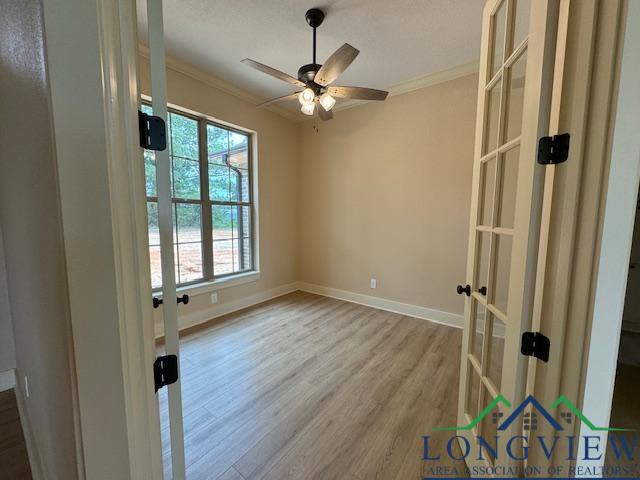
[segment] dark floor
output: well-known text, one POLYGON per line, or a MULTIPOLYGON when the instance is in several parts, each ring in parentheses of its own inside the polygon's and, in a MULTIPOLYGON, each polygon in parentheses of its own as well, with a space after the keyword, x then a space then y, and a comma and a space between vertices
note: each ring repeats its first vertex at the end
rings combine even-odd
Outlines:
POLYGON ((32 480, 25 442, 21 426, 14 390, 12 389, 0 393, 0 480, 32 480))

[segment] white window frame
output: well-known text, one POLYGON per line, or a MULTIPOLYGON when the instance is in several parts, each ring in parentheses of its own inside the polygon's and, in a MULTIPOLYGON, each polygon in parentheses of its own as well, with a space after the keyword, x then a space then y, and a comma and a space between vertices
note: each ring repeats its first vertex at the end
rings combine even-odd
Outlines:
MULTIPOLYGON (((203 257, 203 279, 198 279, 191 282, 177 283, 177 291, 194 295, 202 294, 258 281, 261 277, 259 247, 259 239, 258 176, 258 136, 257 132, 183 107, 168 103, 168 112, 180 115, 190 118, 198 122, 199 141, 201 155, 199 159, 201 166, 206 159, 206 125, 212 125, 248 136, 248 144, 250 191, 249 206, 251 210, 251 218, 250 235, 251 245, 250 250, 252 265, 250 269, 237 272, 215 275, 212 262, 211 269, 211 275, 207 277, 207 270, 205 266, 205 239, 204 234, 202 239, 203 257)), ((193 203, 203 206, 208 202, 212 207, 215 203, 209 199, 204 199, 201 189, 201 200, 193 203)), ((161 286, 153 287, 153 296, 162 298, 161 286)), ((208 169, 203 172, 201 168, 201 186, 204 180, 208 182, 208 169)), ((150 105, 151 97, 146 95, 141 95, 143 104, 150 105)), ((205 228, 204 215, 204 208, 202 208, 201 218, 203 233, 205 228)), ((153 197, 146 196, 147 201, 153 201, 153 197)), ((211 246, 211 257, 213 254, 213 246, 211 246)))

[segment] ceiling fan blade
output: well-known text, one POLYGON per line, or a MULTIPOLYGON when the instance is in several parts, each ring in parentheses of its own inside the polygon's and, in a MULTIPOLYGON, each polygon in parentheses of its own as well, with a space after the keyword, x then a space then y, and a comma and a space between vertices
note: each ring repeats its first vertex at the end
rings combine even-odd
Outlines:
POLYGON ((350 45, 345 43, 328 58, 317 73, 314 79, 315 82, 325 87, 339 77, 354 60, 359 53, 359 50, 350 45))
POLYGON ((293 77, 285 73, 273 68, 256 61, 246 58, 241 61, 242 63, 260 71, 267 74, 291 84, 302 87, 306 86, 304 83, 293 77))
POLYGON ((297 99, 299 92, 294 93, 275 98, 272 99, 264 102, 257 105, 257 109, 258 108, 266 107, 273 104, 284 101, 297 99))
POLYGON ((332 96, 339 98, 382 101, 386 99, 388 95, 387 91, 378 90, 369 88, 344 86, 332 86, 327 88, 327 93, 332 96))
POLYGON ((320 104, 318 104, 317 107, 318 116, 319 116, 321 120, 326 121, 330 120, 333 118, 333 114, 331 110, 328 111, 324 109, 324 107, 320 104))

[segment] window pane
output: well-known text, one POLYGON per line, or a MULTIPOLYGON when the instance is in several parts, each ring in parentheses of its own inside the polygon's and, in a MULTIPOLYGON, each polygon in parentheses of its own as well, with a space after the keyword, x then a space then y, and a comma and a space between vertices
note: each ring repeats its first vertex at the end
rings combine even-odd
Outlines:
POLYGON ((156 179, 156 167, 155 156, 153 152, 145 149, 144 152, 145 178, 146 191, 146 195, 154 197, 157 196, 156 179))
POLYGON ((228 154, 229 144, 229 132, 226 130, 210 124, 207 127, 207 150, 209 162, 219 164, 225 164, 223 157, 228 154))
POLYGON ((149 246, 150 260, 150 266, 151 280, 152 288, 156 288, 161 287, 162 283, 162 273, 160 251, 160 246, 149 246))
POLYGON ((184 283, 194 281, 203 278, 202 246, 201 242, 196 243, 178 244, 179 262, 179 283, 184 283))
POLYGON ((210 199, 217 201, 229 201, 230 180, 228 167, 209 163, 209 185, 210 199))
POLYGON ((230 145, 229 152, 229 163, 231 166, 248 169, 248 136, 246 135, 234 132, 229 132, 229 141, 230 145))
POLYGON ((202 242, 202 237, 201 206, 197 204, 176 203, 177 227, 178 227, 177 238, 177 243, 202 242))
POLYGON ((195 160, 199 159, 198 132, 198 125, 196 120, 171 112, 169 114, 171 130, 170 135, 172 149, 171 150, 172 155, 195 160))
POLYGON ((185 199, 200 199, 200 169, 198 160, 190 160, 174 157, 173 160, 173 194, 174 198, 185 199))
POLYGON ((231 239, 233 235, 232 234, 233 220, 232 207, 224 205, 212 205, 212 214, 213 238, 214 240, 225 239, 231 239))
POLYGON ((237 172, 239 184, 239 188, 238 193, 239 197, 239 201, 246 202, 250 202, 250 187, 249 170, 237 168, 237 172))
POLYGON ((239 246, 239 251, 238 253, 239 257, 238 266, 239 270, 247 270, 252 268, 251 245, 251 207, 239 207, 239 214, 237 218, 238 224, 237 230, 240 239, 239 246))
POLYGON ((158 222, 158 208, 156 202, 147 202, 148 225, 149 245, 151 246, 160 245, 159 233, 158 222))
POLYGON ((234 272, 238 268, 234 268, 236 255, 234 255, 233 241, 238 237, 236 228, 237 218, 235 211, 237 207, 228 206, 214 205, 212 209, 213 240, 214 274, 219 275, 234 272))

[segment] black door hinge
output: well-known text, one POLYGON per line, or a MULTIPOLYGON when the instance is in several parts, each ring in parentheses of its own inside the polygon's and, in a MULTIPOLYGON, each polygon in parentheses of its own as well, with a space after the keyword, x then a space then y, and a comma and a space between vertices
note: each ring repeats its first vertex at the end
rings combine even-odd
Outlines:
POLYGON ((156 393, 161 388, 176 382, 178 378, 178 363, 176 355, 166 355, 157 357, 153 365, 154 369, 154 375, 155 391, 156 393))
POLYGON ((568 159, 568 155, 570 142, 570 133, 565 133, 563 134, 559 134, 552 137, 548 136, 539 138, 537 162, 542 165, 553 165, 563 163, 568 159))
POLYGON ((550 344, 549 338, 539 332, 524 332, 522 336, 521 353, 526 356, 532 356, 546 362, 549 360, 550 344))
POLYGON ((166 126, 165 122, 161 117, 149 115, 138 110, 140 142, 140 146, 148 150, 161 151, 166 150, 166 126))

